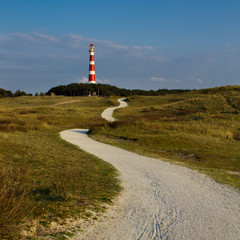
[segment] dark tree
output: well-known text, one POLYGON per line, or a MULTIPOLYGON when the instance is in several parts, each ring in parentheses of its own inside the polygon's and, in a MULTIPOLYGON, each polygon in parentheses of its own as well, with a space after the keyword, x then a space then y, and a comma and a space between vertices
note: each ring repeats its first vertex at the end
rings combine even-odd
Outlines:
POLYGON ((15 93, 15 97, 23 96, 27 96, 27 93, 23 91, 17 90, 15 93))
POLYGON ((14 95, 11 91, 0 88, 0 97, 14 97, 14 95))

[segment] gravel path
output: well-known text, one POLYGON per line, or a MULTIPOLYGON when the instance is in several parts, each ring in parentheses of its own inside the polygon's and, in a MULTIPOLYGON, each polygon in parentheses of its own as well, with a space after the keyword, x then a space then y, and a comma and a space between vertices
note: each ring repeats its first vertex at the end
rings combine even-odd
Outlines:
MULTIPOLYGON (((190 239, 197 240, 229 239, 236 240, 240 239, 240 194, 225 186, 217 183, 204 175, 186 168, 156 159, 143 156, 112 146, 98 142, 88 137, 86 129, 73 129, 61 132, 61 137, 67 141, 78 146, 82 149, 101 158, 110 163, 119 170, 124 190, 113 207, 111 207, 101 219, 87 226, 85 231, 72 239, 97 240, 122 240, 173 239, 186 240, 190 239)), ((111 113, 111 111, 104 112, 103 117, 111 113)), ((109 115, 107 119, 111 119, 109 115)))

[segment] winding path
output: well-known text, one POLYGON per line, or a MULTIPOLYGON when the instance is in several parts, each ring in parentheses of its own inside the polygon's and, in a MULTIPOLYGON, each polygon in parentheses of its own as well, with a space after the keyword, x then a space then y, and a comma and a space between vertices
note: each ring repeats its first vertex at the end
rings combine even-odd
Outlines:
POLYGON ((111 107, 104 110, 101 115, 102 117, 103 118, 110 122, 116 121, 116 119, 112 117, 113 111, 119 108, 122 108, 127 107, 127 103, 124 100, 126 99, 124 98, 120 99, 118 99, 118 101, 120 104, 119 106, 115 107, 111 107))
MULTIPOLYGON (((197 240, 211 240, 215 239, 220 240, 226 240, 230 239, 235 240, 240 239, 240 194, 225 186, 217 183, 204 175, 186 168, 175 165, 156 159, 143 156, 112 146, 98 142, 88 137, 86 129, 73 129, 61 132, 61 137, 67 141, 78 146, 82 149, 110 163, 119 170, 124 190, 113 207, 108 210, 104 218, 88 226, 84 232, 72 239, 103 240, 125 240, 172 239, 186 240, 190 239, 197 240)), ((101 115, 108 119, 113 120, 108 114, 112 114, 112 110, 107 110, 101 115)))

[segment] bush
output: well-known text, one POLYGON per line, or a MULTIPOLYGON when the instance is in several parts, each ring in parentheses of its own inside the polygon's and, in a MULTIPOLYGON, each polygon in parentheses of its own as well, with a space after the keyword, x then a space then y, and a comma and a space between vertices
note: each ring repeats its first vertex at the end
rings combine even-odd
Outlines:
POLYGON ((27 93, 23 91, 17 90, 15 93, 15 97, 23 96, 27 96, 27 93))
POLYGON ((240 132, 237 132, 239 133, 235 133, 233 136, 233 139, 238 140, 240 140, 240 132))
POLYGON ((14 94, 10 91, 5 90, 0 88, 0 97, 14 97, 14 94))

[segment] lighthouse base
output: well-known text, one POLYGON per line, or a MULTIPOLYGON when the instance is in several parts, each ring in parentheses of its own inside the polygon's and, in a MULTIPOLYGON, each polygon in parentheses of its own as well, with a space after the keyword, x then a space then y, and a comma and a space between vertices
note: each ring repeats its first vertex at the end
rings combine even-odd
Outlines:
POLYGON ((95 74, 89 74, 89 83, 91 83, 95 84, 96 82, 95 78, 95 74))

